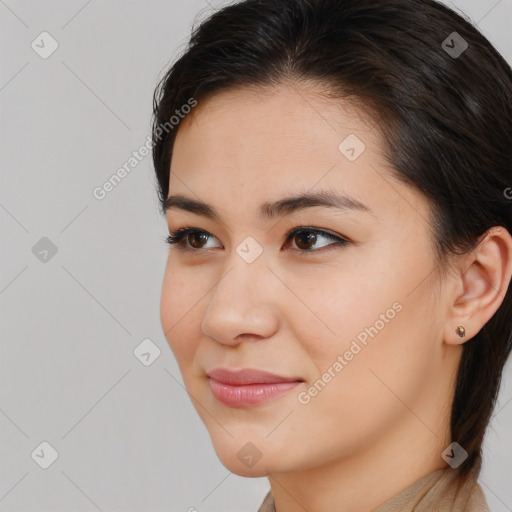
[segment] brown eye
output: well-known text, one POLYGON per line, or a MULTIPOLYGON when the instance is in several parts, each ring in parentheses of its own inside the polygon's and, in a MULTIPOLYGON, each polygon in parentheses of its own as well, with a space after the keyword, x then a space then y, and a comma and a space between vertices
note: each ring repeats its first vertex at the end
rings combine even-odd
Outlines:
POLYGON ((341 246, 346 245, 350 242, 348 240, 339 236, 317 229, 305 227, 301 227, 301 228, 293 230, 289 233, 288 238, 293 242, 295 242, 296 248, 292 248, 302 255, 310 254, 319 252, 320 250, 329 246, 341 246), (323 238, 333 243, 325 243, 319 247, 315 248, 313 247, 323 238))
MULTIPOLYGON (((292 241, 296 247, 291 247, 298 255, 305 255, 314 254, 326 247, 333 248, 347 245, 351 242, 345 238, 322 230, 309 227, 302 227, 291 230, 287 235, 286 241, 292 241), (313 248, 322 238, 333 243, 324 244, 319 247, 313 248)), ((178 230, 167 237, 166 242, 171 245, 176 245, 180 249, 184 251, 198 252, 203 249, 209 241, 216 238, 209 233, 200 229, 185 227, 178 230)))
POLYGON ((309 250, 316 242, 317 236, 314 232, 310 231, 304 231, 295 234, 293 238, 296 242, 297 247, 302 250, 309 250))
POLYGON ((170 233, 165 242, 171 245, 175 245, 180 249, 184 251, 194 251, 199 252, 199 250, 204 249, 204 245, 208 243, 210 239, 214 239, 214 236, 202 230, 186 227, 177 230, 175 233, 170 233))
POLYGON ((187 236, 187 238, 189 242, 191 247, 195 249, 201 249, 203 244, 207 242, 209 237, 206 233, 200 232, 190 232, 187 236))

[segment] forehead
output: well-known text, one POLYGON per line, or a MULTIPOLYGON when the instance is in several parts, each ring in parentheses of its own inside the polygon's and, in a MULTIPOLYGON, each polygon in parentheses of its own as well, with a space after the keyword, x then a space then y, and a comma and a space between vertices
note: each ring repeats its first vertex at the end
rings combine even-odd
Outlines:
POLYGON ((374 129, 375 121, 362 106, 361 100, 328 97, 318 84, 306 82, 302 83, 285 82, 277 86, 267 87, 236 87, 222 91, 199 101, 197 106, 180 124, 176 141, 177 146, 185 132, 194 131, 195 136, 199 134, 204 138, 200 140, 203 146, 212 141, 232 144, 246 142, 241 148, 247 150, 253 147, 256 151, 258 143, 265 144, 267 149, 277 150, 281 146, 285 152, 295 142, 299 152, 316 149, 323 150, 328 144, 337 151, 340 138, 351 133, 357 133, 367 146, 381 146, 384 142, 379 131, 374 129), (323 139, 325 143, 318 147, 319 139, 323 139))
POLYGON ((300 172, 302 160, 309 166, 315 159, 322 163, 329 159, 332 163, 351 164, 344 167, 357 167, 357 163, 350 162, 340 153, 339 144, 350 135, 357 137, 364 146, 366 153, 381 149, 382 142, 378 130, 370 128, 372 121, 363 122, 362 113, 348 103, 326 98, 317 90, 301 85, 283 84, 272 89, 236 88, 223 91, 199 102, 197 107, 180 123, 174 146, 171 170, 179 169, 186 158, 189 172, 192 166, 206 170, 207 161, 235 170, 239 176, 246 170, 264 172, 264 165, 273 170, 277 168, 283 173, 290 162, 295 166, 295 175, 300 172))
POLYGON ((198 102, 198 106, 180 123, 174 146, 170 171, 170 192, 197 196, 222 208, 237 204, 241 208, 257 207, 270 197, 288 196, 296 190, 331 189, 349 194, 367 204, 371 201, 373 211, 391 206, 398 209, 402 201, 421 201, 421 198, 408 198, 403 195, 414 194, 413 190, 400 192, 395 189, 401 185, 391 175, 391 167, 384 157, 384 139, 373 121, 365 112, 346 101, 323 96, 321 90, 297 85, 283 84, 272 89, 239 88, 227 90, 198 102))

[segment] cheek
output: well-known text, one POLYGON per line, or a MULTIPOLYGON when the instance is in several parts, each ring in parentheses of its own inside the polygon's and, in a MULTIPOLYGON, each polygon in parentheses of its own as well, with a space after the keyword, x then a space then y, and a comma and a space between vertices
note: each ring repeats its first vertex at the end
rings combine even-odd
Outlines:
POLYGON ((295 288, 294 292, 301 298, 304 304, 292 301, 288 309, 292 325, 301 328, 295 330, 295 337, 303 346, 319 371, 324 371, 325 367, 333 363, 338 355, 342 355, 351 348, 353 340, 357 340, 362 347, 375 336, 381 337, 381 333, 387 330, 400 314, 396 310, 401 308, 397 301, 399 296, 389 276, 376 272, 370 276, 366 270, 348 272, 338 268, 328 268, 324 274, 318 273, 312 281, 316 287, 295 288))
POLYGON ((410 293, 415 274, 407 274, 406 266, 395 262, 395 266, 366 266, 373 269, 371 275, 361 267, 361 273, 329 269, 329 279, 319 278, 317 289, 308 289, 307 304, 313 312, 304 312, 304 308, 292 314, 291 324, 301 328, 295 330, 294 335, 306 352, 310 363, 307 378, 309 386, 320 379, 319 387, 324 398, 316 402, 344 404, 349 409, 356 407, 352 412, 363 409, 369 413, 382 403, 389 407, 396 398, 379 377, 391 388, 401 393, 403 399, 412 398, 432 364, 435 353, 432 348, 436 330, 432 298, 425 289, 419 289, 414 293, 410 293))
POLYGON ((192 360, 197 348, 197 341, 200 337, 202 320, 198 316, 200 298, 204 295, 197 286, 189 285, 190 281, 184 278, 183 273, 176 270, 174 265, 168 263, 163 280, 160 303, 160 318, 163 332, 172 351, 180 367, 185 363, 192 360))
MULTIPOLYGON (((340 335, 336 344, 324 343, 321 349, 310 350, 310 354, 315 363, 316 375, 309 379, 299 402, 296 419, 304 427, 318 434, 318 448, 320 453, 325 448, 327 457, 334 456, 332 445, 339 446, 339 456, 377 441, 382 434, 410 413, 403 403, 414 406, 428 375, 430 364, 419 351, 403 349, 408 342, 407 329, 409 311, 405 307, 376 334, 368 334, 366 344, 360 342, 357 337, 340 335)), ((346 322, 355 333, 359 328, 355 320, 351 317, 346 322)), ((373 323, 365 325, 370 327, 373 323)))

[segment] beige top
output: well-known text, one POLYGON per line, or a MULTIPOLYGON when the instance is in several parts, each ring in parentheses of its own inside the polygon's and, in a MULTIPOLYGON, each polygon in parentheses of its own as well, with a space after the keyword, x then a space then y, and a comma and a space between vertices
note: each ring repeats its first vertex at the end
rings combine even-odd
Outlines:
MULTIPOLYGON (((458 484, 457 476, 458 472, 450 467, 435 471, 422 477, 376 508, 371 512, 490 512, 485 496, 473 473, 464 484, 458 484)), ((276 512, 274 500, 271 491, 269 491, 257 512, 276 512)))

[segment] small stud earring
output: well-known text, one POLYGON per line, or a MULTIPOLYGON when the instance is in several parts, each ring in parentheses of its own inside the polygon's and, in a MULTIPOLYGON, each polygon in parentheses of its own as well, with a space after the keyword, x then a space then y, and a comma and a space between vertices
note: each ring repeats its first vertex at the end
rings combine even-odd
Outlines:
POLYGON ((456 333, 457 333, 459 337, 463 338, 465 336, 466 332, 464 326, 460 325, 456 328, 456 333))

